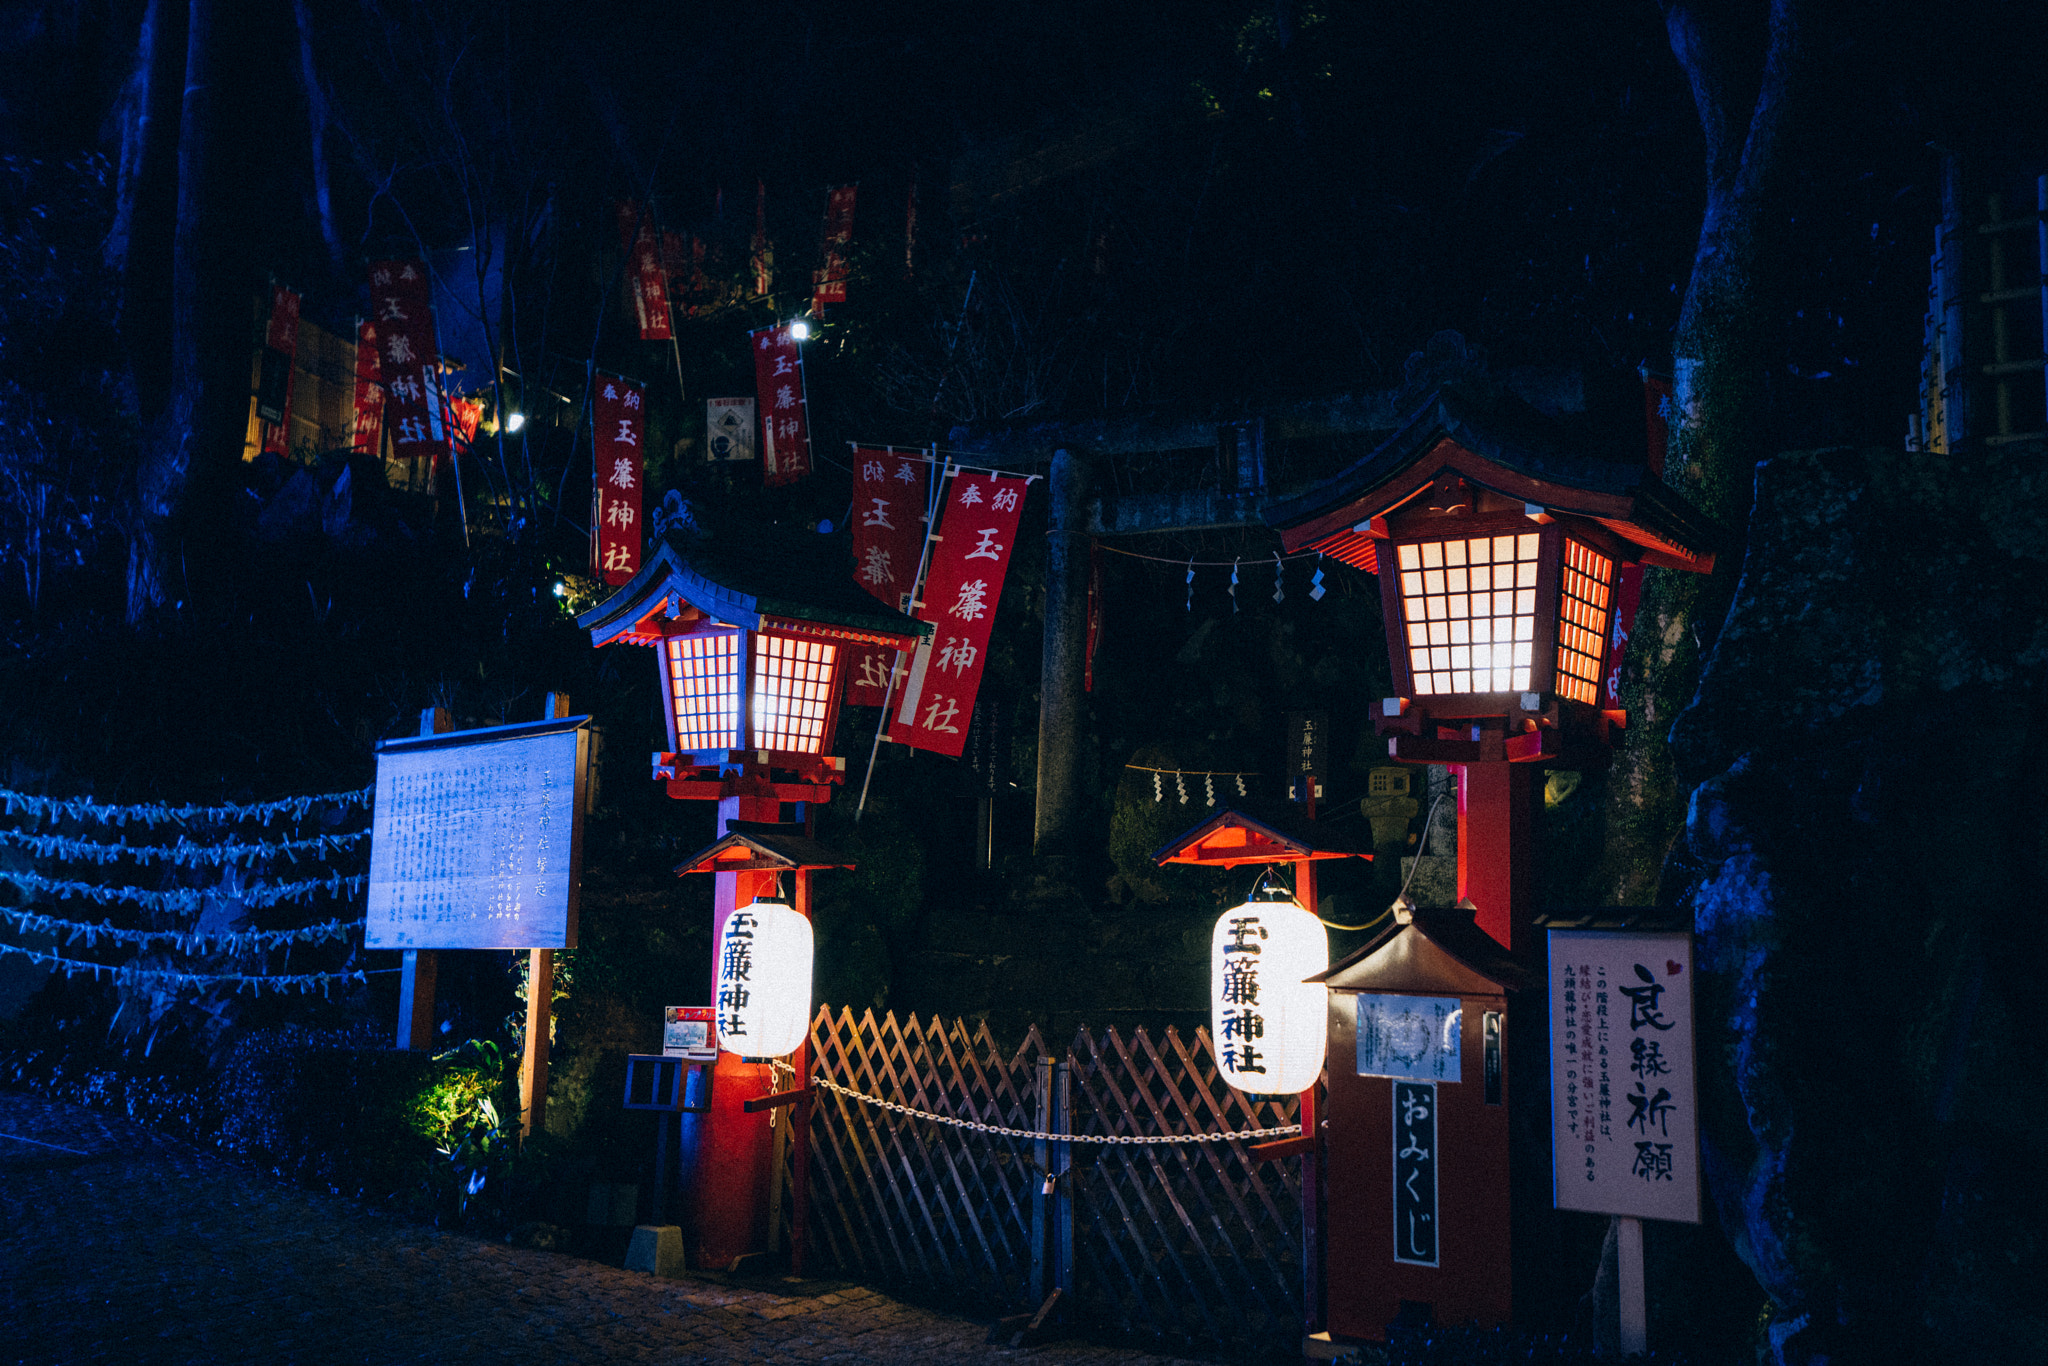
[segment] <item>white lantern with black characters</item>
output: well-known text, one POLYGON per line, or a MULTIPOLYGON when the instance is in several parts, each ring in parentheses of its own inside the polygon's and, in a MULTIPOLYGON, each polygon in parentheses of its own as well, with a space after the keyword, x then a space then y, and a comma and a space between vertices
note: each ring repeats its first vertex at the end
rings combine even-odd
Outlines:
POLYGON ((1253 1094, 1293 1094, 1313 1087, 1323 1068, 1326 1039, 1324 987, 1304 980, 1328 968, 1327 936, 1317 917, 1263 877, 1250 898, 1219 917, 1212 938, 1212 1039, 1219 1070, 1231 1087, 1253 1094))
POLYGON ((719 1048, 745 1057, 774 1058, 792 1054, 807 1038, 813 970, 813 935, 810 921, 777 895, 736 908, 721 926, 716 957, 716 1014, 719 1048))

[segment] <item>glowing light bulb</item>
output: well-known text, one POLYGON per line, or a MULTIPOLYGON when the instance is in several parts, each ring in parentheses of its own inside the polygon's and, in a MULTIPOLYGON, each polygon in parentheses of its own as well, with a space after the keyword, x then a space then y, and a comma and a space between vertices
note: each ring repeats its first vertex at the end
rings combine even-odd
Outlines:
POLYGON ((808 323, 799 319, 790 323, 788 331, 791 339, 800 342, 806 340, 810 333, 808 323))
POLYGON ((525 423, 525 418, 523 414, 515 411, 508 416, 505 422, 505 427, 508 432, 516 432, 522 429, 525 423))

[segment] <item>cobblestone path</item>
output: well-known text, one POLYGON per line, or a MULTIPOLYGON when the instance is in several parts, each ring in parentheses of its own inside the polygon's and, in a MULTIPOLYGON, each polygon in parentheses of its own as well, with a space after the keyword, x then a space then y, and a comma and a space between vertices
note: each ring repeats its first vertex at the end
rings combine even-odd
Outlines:
POLYGON ((292 1188, 119 1118, 30 1096, 0 1094, 0 1363, 515 1363, 660 1362, 887 1363, 892 1366, 1007 1360, 1021 1366, 1177 1366, 1172 1358, 1068 1342, 1016 1352, 985 1345, 986 1325, 908 1306, 867 1288, 795 1283, 771 1291, 693 1279, 660 1279, 564 1255, 521 1249, 396 1221, 349 1202, 292 1188))

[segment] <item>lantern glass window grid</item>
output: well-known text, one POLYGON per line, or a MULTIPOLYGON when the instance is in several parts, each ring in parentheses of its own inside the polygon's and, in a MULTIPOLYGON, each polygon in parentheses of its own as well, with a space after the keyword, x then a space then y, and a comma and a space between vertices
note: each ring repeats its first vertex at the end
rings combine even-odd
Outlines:
POLYGON ((1410 670, 1416 695, 1528 691, 1534 644, 1540 533, 1522 533, 1422 541, 1398 545, 1399 584, 1410 670))
POLYGON ((1613 596, 1614 560, 1580 541, 1566 537, 1559 616, 1556 691, 1563 697, 1593 705, 1598 702, 1607 648, 1613 596))
POLYGON ((663 657, 670 708, 669 719, 675 751, 694 753, 754 750, 793 755, 820 755, 830 739, 840 649, 825 641, 754 631, 744 678, 742 631, 718 628, 664 639, 663 657), (743 696, 749 701, 743 717, 740 704, 743 696))

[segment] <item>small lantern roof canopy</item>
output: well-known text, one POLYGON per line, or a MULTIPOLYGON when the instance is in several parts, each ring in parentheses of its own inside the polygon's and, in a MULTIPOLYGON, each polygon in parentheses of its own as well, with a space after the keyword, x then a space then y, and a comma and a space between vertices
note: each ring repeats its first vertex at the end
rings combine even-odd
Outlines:
POLYGON ((1417 908, 1408 924, 1395 924, 1323 973, 1305 980, 1339 991, 1390 992, 1431 995, 1496 995, 1533 986, 1537 979, 1476 923, 1468 906, 1449 908, 1417 908))
POLYGON ((803 834, 802 824, 734 821, 727 835, 696 853, 673 870, 679 875, 706 872, 768 871, 773 872, 855 868, 855 862, 803 834))
POLYGON ((1231 868, 1246 863, 1291 863, 1340 858, 1372 859, 1372 853, 1333 846, 1326 841, 1318 845, 1226 806, 1155 851, 1155 864, 1180 863, 1231 868))
POLYGON ((1594 522, 1632 546, 1644 563, 1710 573, 1721 529, 1667 487, 1642 463, 1589 457, 1573 451, 1573 437, 1561 424, 1507 394, 1459 383, 1442 386, 1382 445, 1320 485, 1265 509, 1265 520, 1278 530, 1287 553, 1312 548, 1368 572, 1377 572, 1376 543, 1388 538, 1387 516, 1431 503, 1432 490, 1475 488, 1493 493, 1495 505, 1520 503, 1529 517, 1544 521, 1570 516, 1594 522))
POLYGON ((884 606, 856 584, 840 543, 816 536, 792 538, 731 535, 716 542, 682 543, 678 538, 665 539, 634 578, 576 619, 597 647, 618 641, 651 646, 699 621, 748 630, 772 630, 854 643, 909 648, 934 631, 932 626, 884 606))

